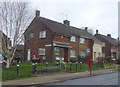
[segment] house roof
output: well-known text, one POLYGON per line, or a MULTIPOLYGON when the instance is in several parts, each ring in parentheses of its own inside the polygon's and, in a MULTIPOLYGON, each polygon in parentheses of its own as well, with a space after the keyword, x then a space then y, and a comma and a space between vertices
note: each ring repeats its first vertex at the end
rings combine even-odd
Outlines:
POLYGON ((115 46, 118 46, 118 42, 117 39, 107 36, 100 34, 96 34, 100 36, 110 43, 115 46))
POLYGON ((101 44, 101 41, 99 40, 91 34, 85 30, 81 29, 71 26, 66 25, 52 20, 45 18, 41 17, 37 17, 37 19, 39 19, 41 21, 55 33, 70 37, 73 36, 78 36, 91 39, 95 41, 96 42, 100 42, 101 44))

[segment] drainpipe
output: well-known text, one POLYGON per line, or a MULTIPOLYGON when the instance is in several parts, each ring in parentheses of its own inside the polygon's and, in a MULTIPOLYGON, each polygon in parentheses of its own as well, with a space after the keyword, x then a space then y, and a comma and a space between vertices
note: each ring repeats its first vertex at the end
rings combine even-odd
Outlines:
POLYGON ((78 59, 80 63, 80 58, 79 60, 80 56, 79 58, 80 48, 80 42, 79 44, 80 40, 80 37, 78 37, 78 59))

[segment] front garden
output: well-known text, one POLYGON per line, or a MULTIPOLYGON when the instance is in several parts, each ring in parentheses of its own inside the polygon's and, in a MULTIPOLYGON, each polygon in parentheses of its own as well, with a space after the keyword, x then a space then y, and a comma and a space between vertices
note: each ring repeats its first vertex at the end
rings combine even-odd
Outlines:
MULTIPOLYGON (((13 65, 8 68, 3 67, 2 70, 2 79, 3 81, 17 79, 31 77, 33 77, 39 74, 41 74, 53 72, 60 72, 58 71, 63 72, 67 72, 71 73, 76 72, 82 72, 89 71, 89 69, 88 64, 76 63, 66 63, 66 67, 63 65, 58 63, 54 64, 56 63, 36 63, 26 62, 22 62, 24 63, 19 63, 19 65, 13 65)), ((98 64, 93 64, 92 66, 92 70, 94 70, 105 69, 103 68, 109 66, 109 64, 103 64, 103 66, 101 66, 98 64)))

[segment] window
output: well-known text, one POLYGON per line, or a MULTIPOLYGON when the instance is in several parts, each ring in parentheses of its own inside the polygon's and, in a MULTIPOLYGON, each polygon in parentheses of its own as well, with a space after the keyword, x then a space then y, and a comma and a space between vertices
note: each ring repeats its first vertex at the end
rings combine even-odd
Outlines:
POLYGON ((102 47, 105 47, 105 43, 102 43, 102 47))
POLYGON ((70 50, 70 57, 75 57, 75 50, 70 50))
POLYGON ((45 55, 42 59, 42 60, 46 60, 46 59, 45 55))
POLYGON ((39 38, 46 38, 46 31, 41 31, 39 35, 39 38))
POLYGON ((31 39, 34 35, 34 33, 30 33, 30 37, 31 39))
POLYGON ((96 59, 96 52, 94 52, 94 56, 96 59))
POLYGON ((84 38, 80 38, 80 43, 83 43, 81 44, 85 43, 85 39, 84 38))
POLYGON ((45 55, 45 48, 39 48, 38 54, 41 55, 45 55))
POLYGON ((99 51, 98 53, 98 57, 101 57, 101 53, 99 51))
POLYGON ((59 55, 60 51, 60 48, 59 47, 55 47, 54 50, 54 55, 59 55))
POLYGON ((102 57, 105 57, 105 53, 102 53, 102 57))
POLYGON ((69 39, 71 40, 69 41, 76 42, 76 37, 74 36, 73 36, 69 39))
POLYGON ((63 38, 63 36, 60 37, 63 38))
POLYGON ((81 51, 80 54, 81 57, 85 57, 86 55, 87 54, 83 51, 81 51))

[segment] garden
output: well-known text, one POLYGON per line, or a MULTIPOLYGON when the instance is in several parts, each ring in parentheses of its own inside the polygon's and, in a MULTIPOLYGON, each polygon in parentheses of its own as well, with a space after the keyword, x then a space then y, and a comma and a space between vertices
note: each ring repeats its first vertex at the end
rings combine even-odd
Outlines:
MULTIPOLYGON (((49 62, 43 63, 38 63, 26 62, 22 62, 24 63, 20 63, 16 65, 12 65, 8 68, 4 67, 2 69, 2 81, 17 79, 30 77, 34 77, 38 75, 38 74, 42 74, 54 72, 69 72, 67 73, 82 72, 89 71, 89 69, 88 64, 76 63, 66 63, 64 67, 64 65, 57 62, 58 63, 47 63, 49 62)), ((105 69, 103 68, 110 65, 108 64, 103 64, 103 66, 101 66, 98 64, 92 64, 92 70, 94 70, 105 69)))

